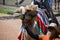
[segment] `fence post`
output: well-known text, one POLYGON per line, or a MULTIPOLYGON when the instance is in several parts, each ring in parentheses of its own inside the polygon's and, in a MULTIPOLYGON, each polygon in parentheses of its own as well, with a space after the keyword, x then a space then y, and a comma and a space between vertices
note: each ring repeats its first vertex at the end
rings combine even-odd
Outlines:
POLYGON ((3 5, 5 5, 5 0, 3 0, 3 5))
POLYGON ((55 11, 56 9, 56 0, 54 1, 55 3, 55 11))
POLYGON ((58 0, 58 13, 59 15, 60 11, 59 5, 60 7, 60 1, 58 0))
POLYGON ((16 5, 18 8, 18 0, 16 0, 16 5))

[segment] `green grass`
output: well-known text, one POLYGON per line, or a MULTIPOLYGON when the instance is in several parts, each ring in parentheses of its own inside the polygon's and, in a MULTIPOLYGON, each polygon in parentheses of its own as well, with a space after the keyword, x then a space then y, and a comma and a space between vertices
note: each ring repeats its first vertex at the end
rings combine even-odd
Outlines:
POLYGON ((12 11, 10 10, 15 10, 17 8, 15 7, 0 7, 0 14, 9 14, 7 13, 12 11))
MULTIPOLYGON (((0 7, 0 14, 6 14, 12 10, 16 9, 16 7, 10 7, 12 8, 6 7, 0 7)), ((54 14, 57 14, 58 12, 58 10, 53 10, 54 14)))
POLYGON ((2 7, 0 7, 0 13, 3 14, 7 14, 10 10, 6 8, 2 7))

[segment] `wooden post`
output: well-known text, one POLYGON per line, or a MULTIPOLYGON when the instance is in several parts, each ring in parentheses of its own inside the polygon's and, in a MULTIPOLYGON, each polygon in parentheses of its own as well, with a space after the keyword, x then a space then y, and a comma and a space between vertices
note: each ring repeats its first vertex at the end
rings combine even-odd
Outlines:
POLYGON ((54 1, 55 3, 55 11, 56 9, 56 0, 54 1))
POLYGON ((3 0, 3 5, 5 5, 5 0, 3 0))
POLYGON ((59 15, 60 11, 59 5, 60 7, 60 1, 58 0, 58 13, 59 15))
POLYGON ((18 8, 18 0, 16 0, 16 5, 18 8))

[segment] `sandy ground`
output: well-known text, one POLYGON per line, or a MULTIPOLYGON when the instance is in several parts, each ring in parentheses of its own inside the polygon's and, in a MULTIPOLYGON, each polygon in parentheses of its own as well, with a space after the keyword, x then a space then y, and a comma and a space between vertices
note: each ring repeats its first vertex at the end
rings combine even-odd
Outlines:
POLYGON ((0 20, 0 40, 19 40, 17 39, 19 32, 19 28, 21 25, 21 20, 19 19, 11 19, 7 20, 0 20))
MULTIPOLYGON (((19 40, 17 39, 19 32, 19 28, 21 25, 21 20, 19 19, 11 19, 7 20, 0 20, 0 40, 19 40)), ((8 16, 10 15, 4 14, 0 14, 0 16, 8 16)), ((60 17, 57 17, 57 18, 60 24, 60 17)))

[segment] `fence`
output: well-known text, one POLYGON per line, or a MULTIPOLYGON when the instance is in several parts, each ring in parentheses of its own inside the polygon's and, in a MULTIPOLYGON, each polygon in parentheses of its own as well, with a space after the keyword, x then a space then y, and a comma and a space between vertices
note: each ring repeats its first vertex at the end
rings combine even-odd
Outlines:
POLYGON ((58 13, 60 13, 60 0, 52 0, 52 9, 54 10, 58 10, 58 13))
MULTIPOLYGON (((24 0, 23 4, 19 5, 14 4, 19 1, 22 1, 20 0, 0 0, 0 4, 6 5, 10 5, 17 6, 26 5, 31 3, 31 0, 24 0)), ((54 10, 58 10, 58 13, 60 13, 60 0, 52 0, 52 9, 54 10)))
POLYGON ((12 6, 22 6, 23 4, 23 6, 27 5, 31 3, 31 0, 23 0, 25 1, 21 4, 16 5, 16 2, 22 1, 20 0, 0 0, 0 4, 12 6))

